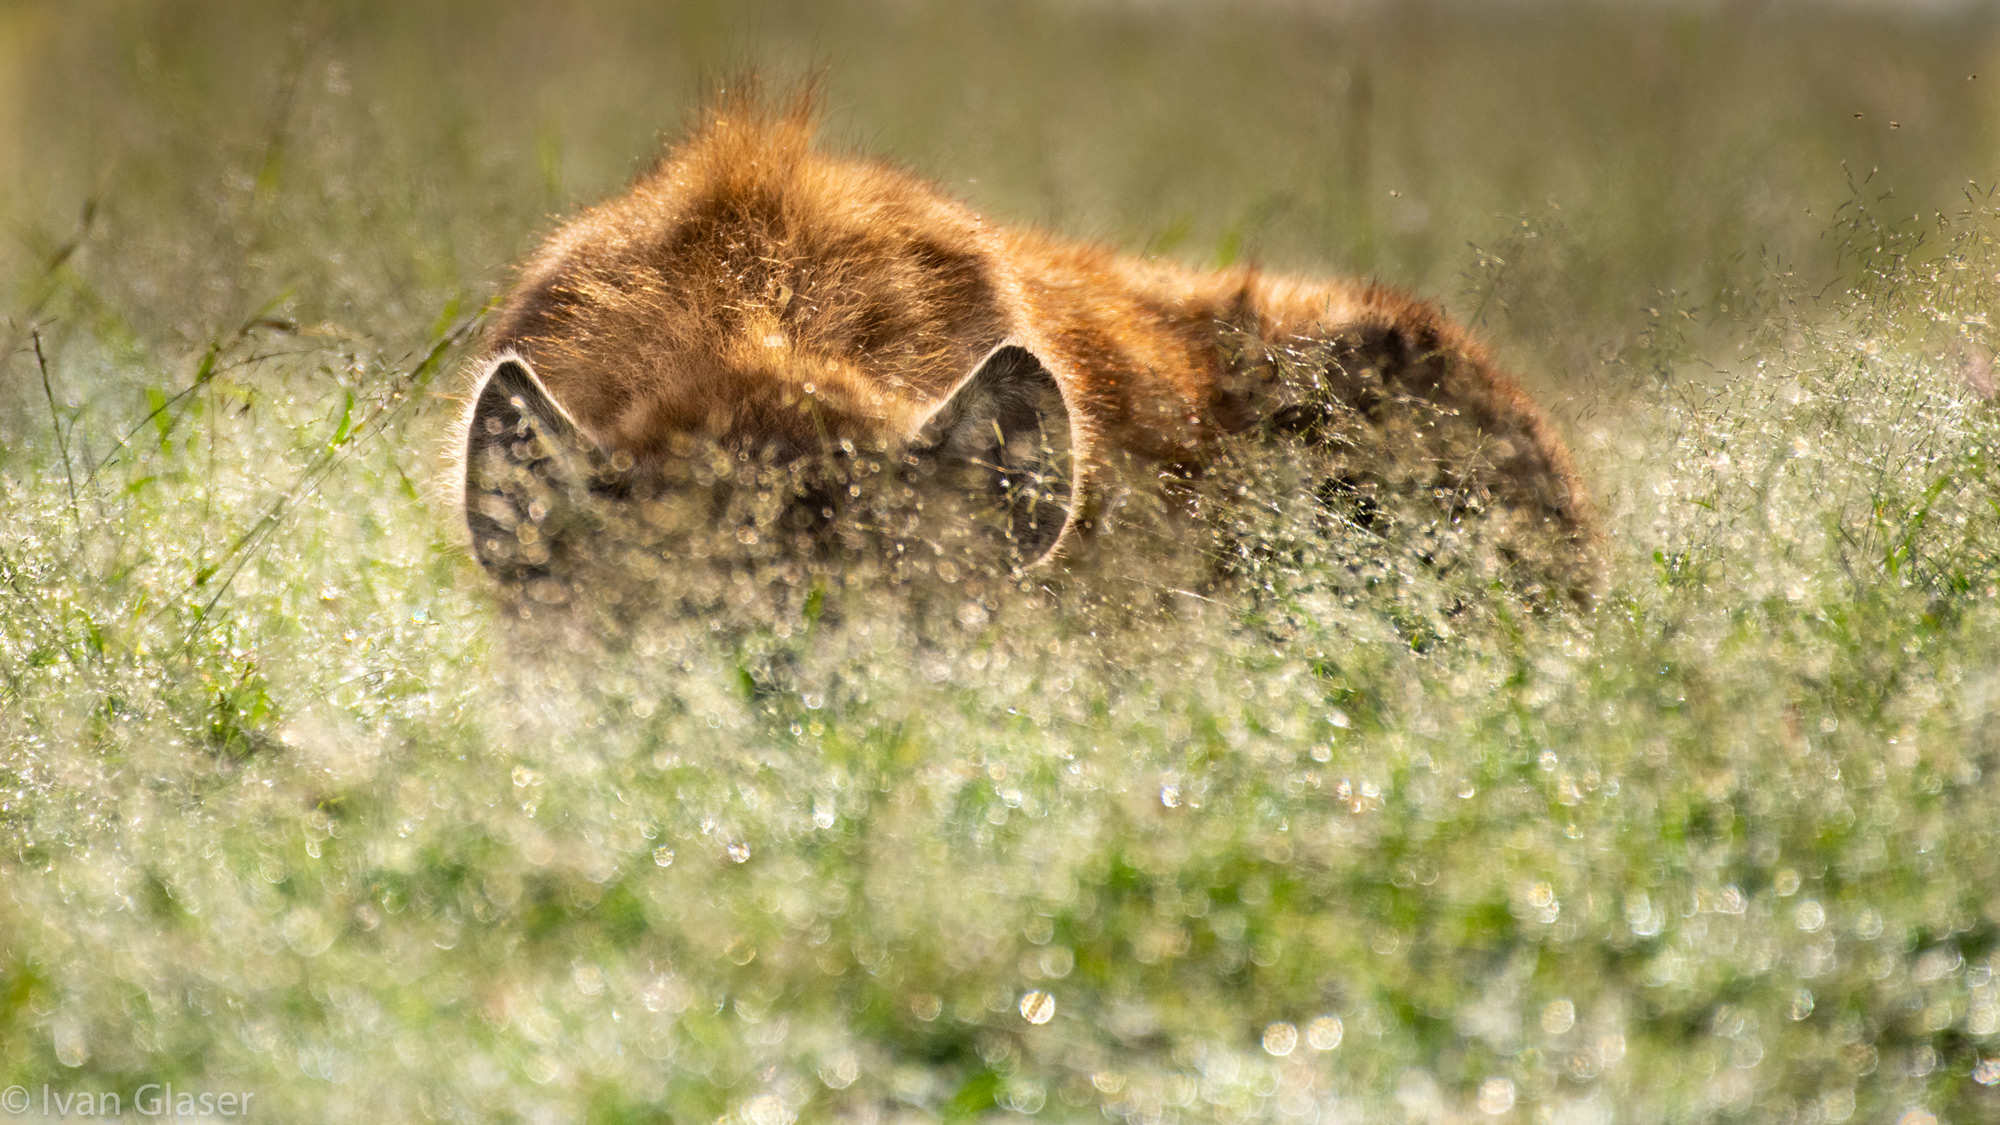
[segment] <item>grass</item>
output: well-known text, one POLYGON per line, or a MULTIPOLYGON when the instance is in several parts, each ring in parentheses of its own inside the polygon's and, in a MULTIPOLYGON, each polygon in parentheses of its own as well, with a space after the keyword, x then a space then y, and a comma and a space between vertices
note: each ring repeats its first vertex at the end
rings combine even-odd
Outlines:
POLYGON ((1974 1122, 2000 1117, 2000 448, 1989 317, 2000 287, 1990 63, 2000 28, 1976 12, 1422 5, 1320 15, 1281 6, 431 6, 96 5, 0 7, 0 216, 6 224, 0 487, 0 1082, 61 1094, 247 1090, 267 1118, 510 1121, 1354 1120, 1974 1122), (725 583, 711 618, 509 623, 455 540, 442 446, 484 306, 551 213, 615 190, 714 68, 830 64, 834 135, 935 173, 988 211, 1180 257, 1367 272, 1442 297, 1530 376, 1575 441, 1614 535, 1605 595, 1589 614, 1533 613, 1464 576, 1435 576, 1398 544, 1316 539, 1277 516, 1233 585, 1203 600, 1119 576, 1175 571, 1135 534, 1054 592, 850 581, 777 601, 725 583))

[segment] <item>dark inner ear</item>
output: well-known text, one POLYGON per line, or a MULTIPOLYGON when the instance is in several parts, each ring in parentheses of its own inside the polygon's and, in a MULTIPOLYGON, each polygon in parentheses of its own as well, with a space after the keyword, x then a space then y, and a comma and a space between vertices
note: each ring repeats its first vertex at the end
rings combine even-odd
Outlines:
POLYGON ((521 581, 549 574, 564 549, 562 530, 578 516, 577 506, 590 491, 602 491, 607 481, 607 460, 553 401, 526 362, 510 356, 499 362, 483 383, 475 402, 467 437, 464 505, 475 555, 484 566, 505 580, 521 581))
POLYGON ((919 467, 965 487, 976 511, 988 516, 1005 538, 1012 564, 1022 567, 1040 561, 1054 548, 1068 523, 1075 496, 1070 415, 1058 383, 1032 353, 1011 343, 993 351, 923 425, 910 450, 919 467))

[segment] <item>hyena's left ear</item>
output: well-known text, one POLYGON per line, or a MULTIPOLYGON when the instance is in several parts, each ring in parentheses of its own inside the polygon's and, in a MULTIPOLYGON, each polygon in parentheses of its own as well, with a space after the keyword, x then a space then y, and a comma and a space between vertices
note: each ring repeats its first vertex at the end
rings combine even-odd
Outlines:
POLYGON ((1060 542, 1073 517, 1077 493, 1070 413, 1058 382, 1031 352, 1015 344, 1003 344, 990 353, 924 422, 910 450, 919 470, 956 481, 971 499, 976 515, 1003 534, 1011 565, 1022 568, 1045 560, 1060 542))
POLYGON ((564 534, 579 517, 581 503, 590 492, 603 490, 610 462, 555 401, 525 360, 509 352, 493 362, 476 395, 466 438, 464 496, 465 514, 475 556, 494 575, 506 581, 524 581, 548 575, 565 549, 564 534))

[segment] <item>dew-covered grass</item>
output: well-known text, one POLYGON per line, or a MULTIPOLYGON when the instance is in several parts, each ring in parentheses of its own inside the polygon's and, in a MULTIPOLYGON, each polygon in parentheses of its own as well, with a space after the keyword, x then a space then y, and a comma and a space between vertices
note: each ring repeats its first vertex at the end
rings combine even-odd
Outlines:
MULTIPOLYGON (((1125 1121, 1976 1122, 2000 1119, 2000 444, 1990 315, 2000 290, 1992 84, 2000 75, 1992 20, 1934 10, 1402 6, 1328 17, 1282 6, 901 7, 164 6, 112 3, 0 7, 0 215, 7 227, 0 424, 0 1083, 56 1096, 245 1090, 264 1119, 348 1121, 1125 1121), (551 213, 614 189, 714 67, 828 63, 832 137, 913 162, 992 211, 1189 259, 1367 271, 1439 296, 1523 369, 1576 445, 1609 530, 1604 588, 1588 612, 1529 604, 1473 565, 1439 571, 1433 542, 1333 527, 1313 508, 1227 505, 1213 539, 1134 523, 1047 587, 937 569, 906 585, 862 565, 830 582, 774 560, 668 568, 648 580, 708 609, 652 616, 629 595, 518 616, 459 548, 444 445, 485 304, 551 213)), ((1217 473, 1255 497, 1292 470, 1277 453, 1217 473)))

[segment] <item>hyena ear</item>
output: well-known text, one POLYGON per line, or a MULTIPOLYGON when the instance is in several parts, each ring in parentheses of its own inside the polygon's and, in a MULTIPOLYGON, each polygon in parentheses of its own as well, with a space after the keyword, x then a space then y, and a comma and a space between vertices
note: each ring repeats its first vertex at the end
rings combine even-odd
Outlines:
POLYGON ((990 353, 924 422, 909 450, 918 472, 954 481, 964 488, 978 517, 1003 535, 1010 563, 1017 568, 1039 563, 1052 553, 1072 520, 1076 494, 1070 413, 1058 382, 1031 352, 1015 344, 1003 344, 990 353))
POLYGON ((548 575, 556 553, 564 550, 562 531, 576 519, 580 503, 591 492, 605 490, 610 462, 548 393, 527 362, 511 352, 495 360, 476 392, 466 439, 464 505, 474 553, 483 566, 505 581, 523 581, 548 575))

